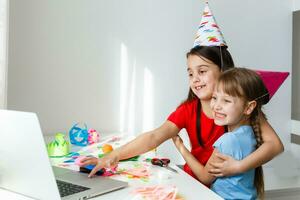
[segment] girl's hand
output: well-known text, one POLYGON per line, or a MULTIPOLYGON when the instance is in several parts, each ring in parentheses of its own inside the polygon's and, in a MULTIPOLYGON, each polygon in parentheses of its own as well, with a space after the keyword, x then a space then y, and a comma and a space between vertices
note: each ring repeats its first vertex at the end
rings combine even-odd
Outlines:
POLYGON ((183 143, 183 141, 179 135, 176 136, 172 138, 173 142, 177 148, 179 150, 181 146, 185 145, 183 143))
POLYGON ((81 160, 82 166, 91 165, 95 165, 95 166, 88 176, 88 177, 92 177, 96 172, 103 168, 110 168, 114 167, 118 164, 119 160, 119 159, 118 155, 112 152, 112 153, 109 154, 100 159, 93 157, 87 157, 81 160))
POLYGON ((231 176, 240 173, 240 161, 235 160, 235 159, 230 156, 222 154, 218 152, 217 152, 212 155, 213 156, 212 161, 210 164, 209 171, 210 174, 216 177, 231 176))

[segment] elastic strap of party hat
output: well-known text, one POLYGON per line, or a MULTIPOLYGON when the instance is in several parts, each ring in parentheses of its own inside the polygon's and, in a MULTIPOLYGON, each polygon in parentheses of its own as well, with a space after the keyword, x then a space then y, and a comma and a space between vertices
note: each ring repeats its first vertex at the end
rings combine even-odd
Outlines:
POLYGON ((268 92, 254 99, 253 101, 256 101, 268 95, 269 97, 269 93, 268 92))

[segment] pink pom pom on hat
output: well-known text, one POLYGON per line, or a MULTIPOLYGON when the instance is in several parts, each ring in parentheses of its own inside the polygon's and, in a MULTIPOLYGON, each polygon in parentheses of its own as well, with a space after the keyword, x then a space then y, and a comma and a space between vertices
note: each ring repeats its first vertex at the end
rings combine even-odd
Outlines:
POLYGON ((264 83, 269 93, 269 99, 273 98, 272 97, 283 83, 285 81, 289 74, 289 72, 281 72, 271 71, 255 70, 258 75, 260 76, 264 83))
POLYGON ((193 47, 198 46, 227 46, 226 42, 220 29, 216 22, 215 18, 210 9, 207 1, 206 1, 204 10, 200 24, 197 31, 196 36, 193 47))

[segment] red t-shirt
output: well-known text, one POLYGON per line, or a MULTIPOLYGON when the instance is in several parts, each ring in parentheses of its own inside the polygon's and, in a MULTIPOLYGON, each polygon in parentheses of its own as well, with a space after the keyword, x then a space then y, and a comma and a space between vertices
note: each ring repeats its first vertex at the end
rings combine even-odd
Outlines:
MULTIPOLYGON (((191 152, 194 156, 201 164, 205 165, 210 157, 213 151, 213 147, 212 146, 217 139, 224 133, 224 127, 214 124, 214 120, 209 118, 201 111, 200 119, 201 133, 201 139, 204 146, 199 146, 197 135, 196 121, 197 115, 197 110, 198 98, 190 102, 187 102, 179 106, 167 119, 172 122, 180 129, 185 128, 189 136, 190 141, 191 145, 191 152)), ((189 166, 186 163, 184 166, 184 171, 196 178, 189 166)))

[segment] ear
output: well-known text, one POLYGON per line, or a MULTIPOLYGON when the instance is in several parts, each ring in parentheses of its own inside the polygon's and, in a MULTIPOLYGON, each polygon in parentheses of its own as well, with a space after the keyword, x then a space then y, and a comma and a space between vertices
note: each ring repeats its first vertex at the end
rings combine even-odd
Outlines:
POLYGON ((245 109, 244 114, 249 115, 251 114, 255 107, 256 107, 257 103, 256 101, 250 101, 245 109))

